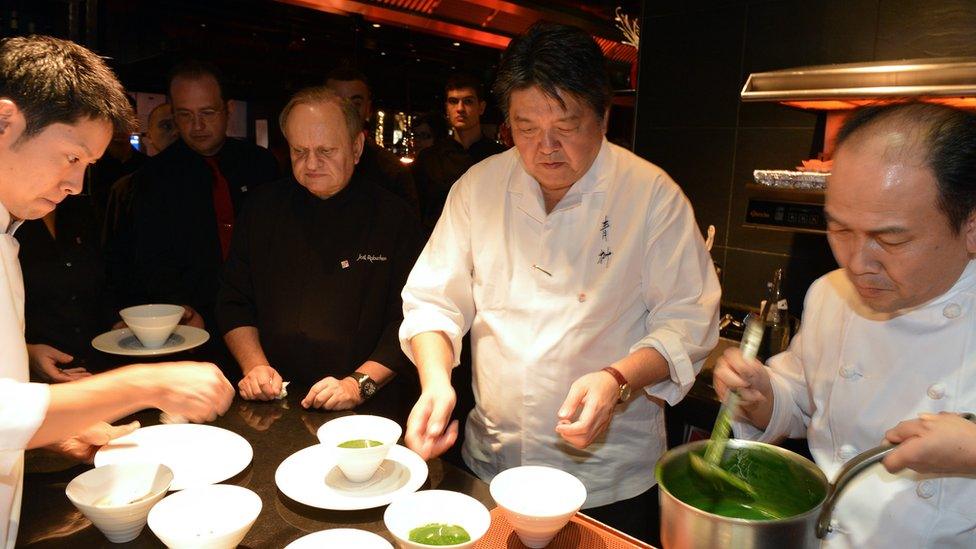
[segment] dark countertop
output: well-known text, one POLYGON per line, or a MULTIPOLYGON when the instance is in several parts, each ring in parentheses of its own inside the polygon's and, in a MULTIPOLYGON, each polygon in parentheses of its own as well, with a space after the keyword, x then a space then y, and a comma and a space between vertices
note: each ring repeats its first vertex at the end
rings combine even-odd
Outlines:
MULTIPOLYGON (((211 424, 241 434, 252 446, 255 455, 251 464, 239 474, 224 482, 250 488, 261 497, 264 508, 240 547, 253 548, 279 548, 309 533, 336 527, 351 527, 376 532, 395 545, 395 540, 385 527, 382 519, 385 506, 361 511, 332 511, 309 507, 289 499, 276 486, 274 476, 278 465, 293 452, 318 443, 315 433, 319 426, 328 420, 349 412, 305 411, 299 403, 305 392, 295 390, 282 402, 246 402, 238 397, 225 415, 211 424)), ((41 452, 28 452, 18 547, 83 547, 87 548, 164 547, 146 526, 138 538, 126 544, 112 544, 74 508, 63 492, 69 481, 92 466, 64 464, 61 459, 41 452)), ((495 505, 489 494, 487 484, 445 461, 437 459, 428 462, 429 477, 421 489, 446 489, 471 495, 492 509, 495 505)), ((159 423, 157 410, 147 410, 134 415, 145 426, 159 423)))

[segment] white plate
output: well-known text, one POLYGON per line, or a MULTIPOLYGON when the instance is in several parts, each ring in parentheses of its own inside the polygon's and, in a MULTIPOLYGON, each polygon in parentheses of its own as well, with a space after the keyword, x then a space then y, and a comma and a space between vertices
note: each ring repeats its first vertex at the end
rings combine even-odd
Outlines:
POLYGON ((359 484, 348 481, 337 467, 335 453, 321 445, 315 445, 299 451, 285 459, 279 466, 275 475, 276 484, 285 495, 300 503, 318 508, 336 510, 356 510, 374 508, 388 504, 399 494, 414 492, 422 486, 428 475, 428 465, 419 455, 400 445, 392 446, 386 459, 370 480, 359 484))
POLYGON ((284 549, 319 549, 356 547, 358 549, 392 549, 392 545, 387 540, 376 534, 362 530, 346 528, 337 528, 317 532, 304 536, 287 545, 284 549))
POLYGON ((197 347, 209 340, 210 336, 206 330, 179 324, 162 347, 149 349, 143 346, 129 328, 115 330, 101 334, 92 340, 92 345, 95 349, 112 354, 130 356, 156 356, 169 354, 187 350, 197 347))
POLYGON ((94 463, 96 467, 116 463, 161 463, 173 470, 174 478, 169 490, 181 490, 190 486, 214 484, 232 477, 243 470, 252 461, 253 453, 251 445, 239 435, 228 430, 208 425, 190 424, 168 424, 141 428, 128 435, 113 440, 96 453, 94 463))

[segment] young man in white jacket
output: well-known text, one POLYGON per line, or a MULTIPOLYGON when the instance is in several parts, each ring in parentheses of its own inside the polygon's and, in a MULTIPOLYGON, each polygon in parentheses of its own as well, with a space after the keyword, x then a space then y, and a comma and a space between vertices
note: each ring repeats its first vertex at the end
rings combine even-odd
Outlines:
POLYGON ((0 549, 15 546, 22 491, 24 449, 50 445, 81 459, 90 459, 98 445, 138 428, 138 422, 117 428, 104 424, 151 406, 193 421, 208 421, 227 410, 234 396, 234 389, 213 364, 192 363, 136 365, 54 386, 28 382, 28 352, 24 337, 24 285, 17 257, 18 244, 13 235, 22 220, 43 217, 68 195, 80 193, 87 165, 97 160, 106 149, 114 129, 129 131, 134 118, 119 81, 97 55, 71 42, 42 36, 6 39, 0 42, 0 549))
POLYGON ((736 427, 737 435, 765 441, 807 436, 813 458, 831 479, 848 459, 885 439, 900 445, 883 462, 855 479, 839 500, 824 547, 976 547, 976 427, 958 414, 976 410, 976 263, 970 259, 976 250, 976 116, 934 104, 913 103, 865 109, 854 114, 839 134, 832 173, 828 181, 825 210, 830 244, 841 269, 819 278, 808 291, 801 330, 787 351, 771 358, 767 369, 757 361, 745 362, 737 350, 725 352, 714 373, 720 397, 733 387, 742 396, 741 421, 736 427))

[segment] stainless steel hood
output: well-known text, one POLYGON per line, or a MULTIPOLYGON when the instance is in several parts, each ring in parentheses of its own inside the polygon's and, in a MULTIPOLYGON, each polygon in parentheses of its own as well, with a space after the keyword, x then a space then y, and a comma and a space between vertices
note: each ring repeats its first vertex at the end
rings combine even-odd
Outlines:
POLYGON ((976 102, 976 57, 959 58, 933 58, 803 67, 751 74, 741 92, 742 101, 776 101, 803 108, 812 108, 828 110, 850 108, 877 100, 920 97, 972 107, 976 102))

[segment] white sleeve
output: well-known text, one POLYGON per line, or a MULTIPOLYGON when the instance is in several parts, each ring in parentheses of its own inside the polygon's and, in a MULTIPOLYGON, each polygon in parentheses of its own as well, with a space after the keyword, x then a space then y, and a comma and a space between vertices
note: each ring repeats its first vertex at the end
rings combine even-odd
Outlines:
POLYGON ((43 421, 47 411, 50 398, 50 390, 48 385, 39 383, 25 383, 2 377, 0 381, 0 477, 10 474, 11 469, 19 460, 19 450, 25 449, 43 421))
POLYGON ((470 327, 475 311, 472 286, 473 263, 471 253, 469 202, 470 185, 466 183, 470 177, 470 171, 455 183, 450 191, 443 211, 431 236, 410 273, 402 293, 403 303, 403 319, 399 332, 401 347, 406 356, 416 364, 410 345, 410 339, 423 332, 438 331, 445 333, 451 341, 454 353, 454 366, 459 365, 462 337, 470 327))
POLYGON ((642 348, 654 348, 668 361, 670 375, 668 379, 645 388, 647 394, 666 400, 671 405, 677 404, 693 386, 695 378, 709 353, 716 346, 718 335, 718 313, 721 291, 710 256, 706 250, 689 202, 667 175, 662 173, 659 177, 664 178, 649 216, 642 272, 642 297, 649 312, 645 323, 647 335, 631 347, 630 353, 642 348))

